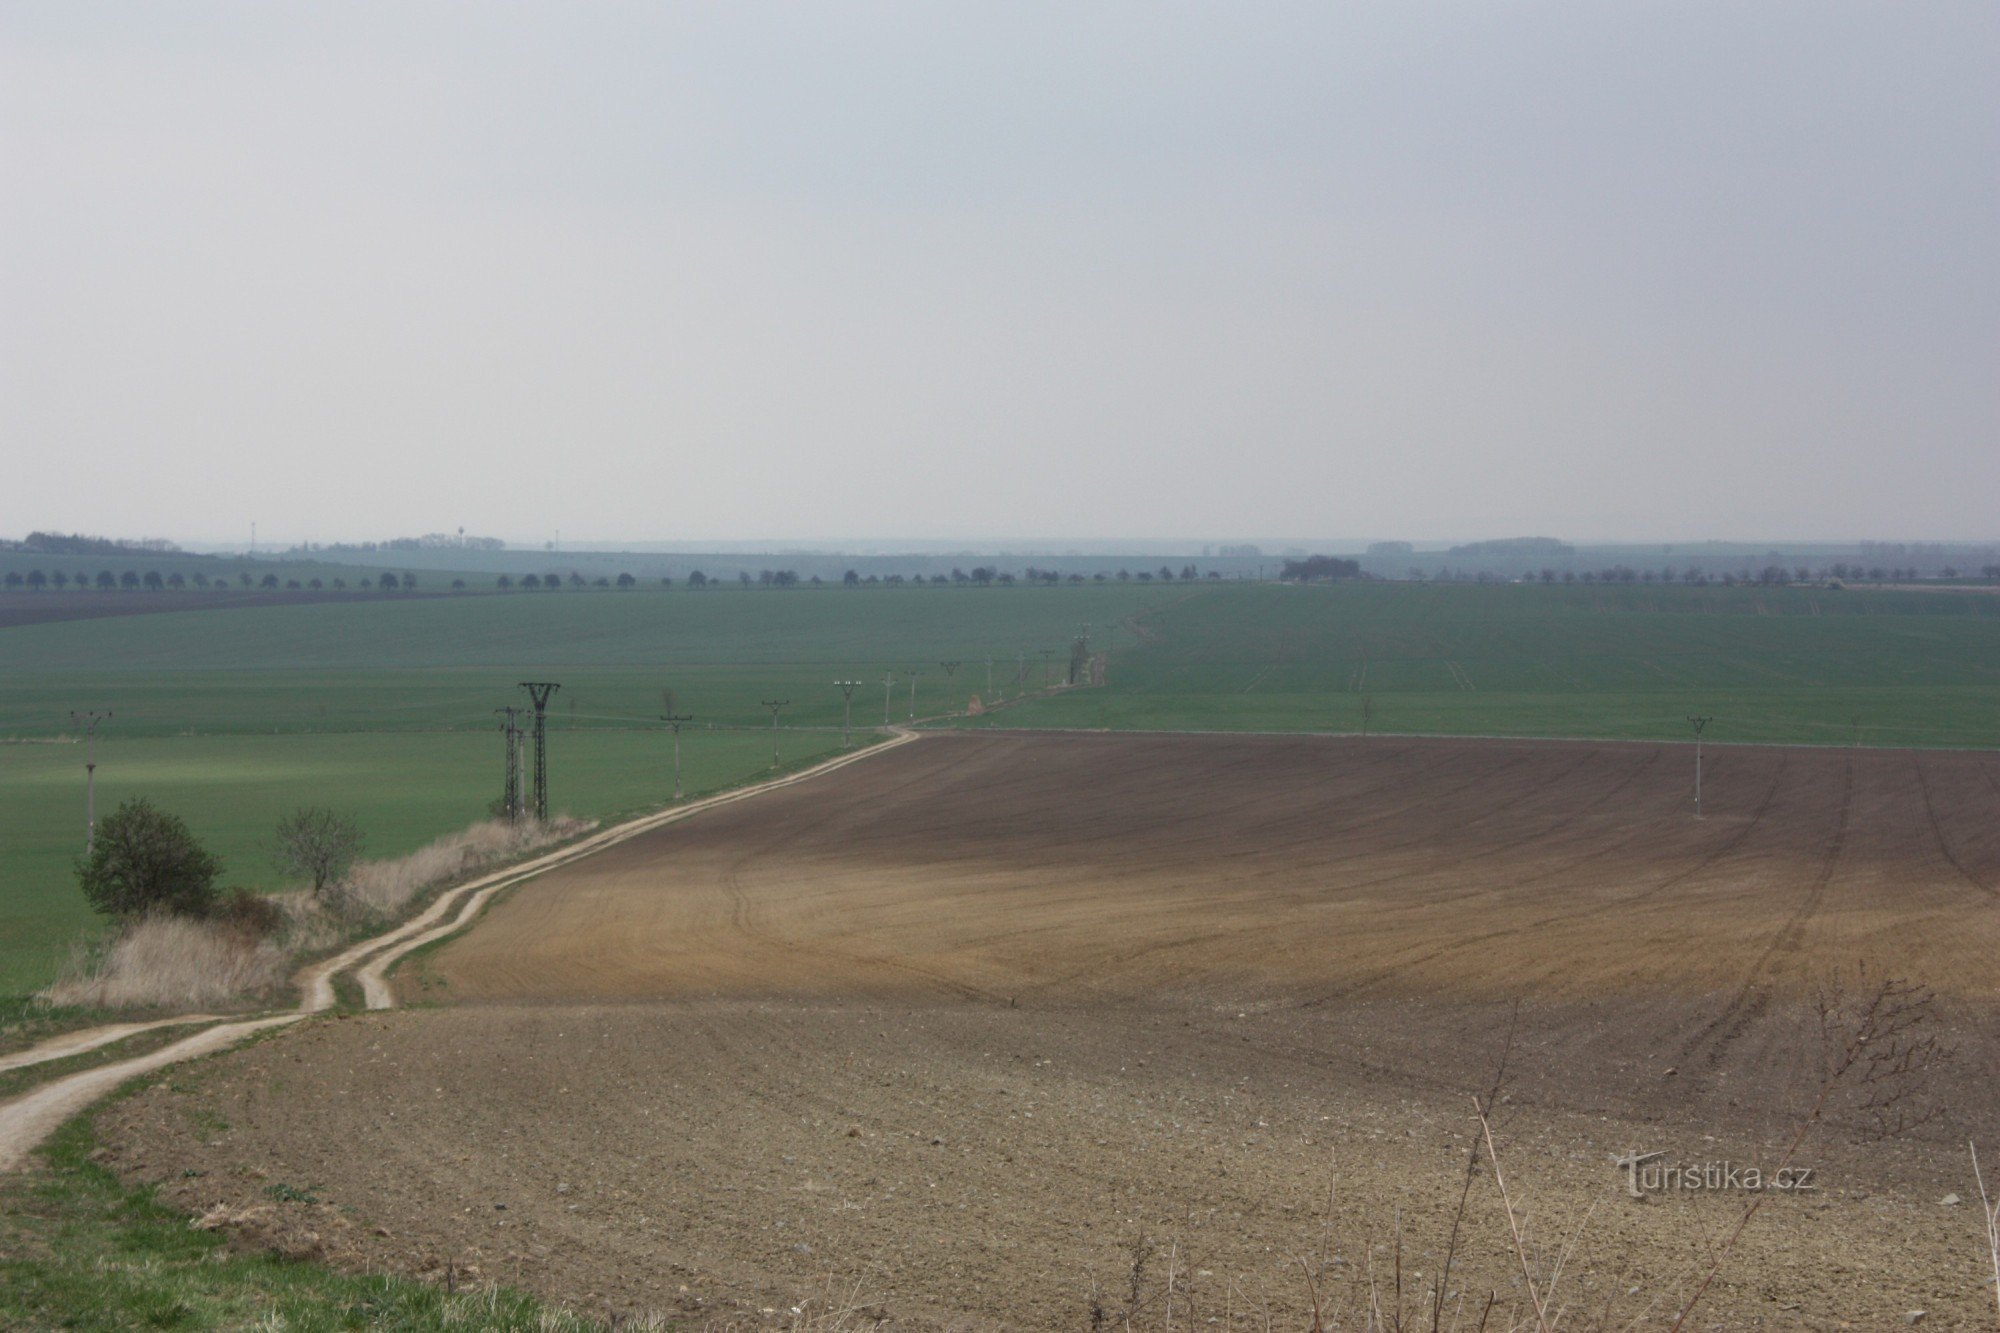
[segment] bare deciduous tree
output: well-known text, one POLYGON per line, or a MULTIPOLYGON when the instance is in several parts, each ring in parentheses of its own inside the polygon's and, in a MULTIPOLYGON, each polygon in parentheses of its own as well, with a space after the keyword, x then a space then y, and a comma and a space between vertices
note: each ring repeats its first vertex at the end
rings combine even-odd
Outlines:
POLYGON ((315 897, 343 879, 362 849, 362 837, 355 820, 324 807, 304 807, 278 824, 273 857, 281 871, 309 878, 315 897))

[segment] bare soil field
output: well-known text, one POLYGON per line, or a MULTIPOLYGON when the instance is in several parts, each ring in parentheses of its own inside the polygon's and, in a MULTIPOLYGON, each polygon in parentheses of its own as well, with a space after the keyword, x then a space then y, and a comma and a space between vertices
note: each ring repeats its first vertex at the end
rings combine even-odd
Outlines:
MULTIPOLYGON (((1678 1188, 1631 1198, 1615 1156, 1660 1151, 1666 1163, 1773 1163, 1821 1087, 1825 1046, 1814 1003, 1838 974, 1851 998, 1877 978, 1904 977, 1936 991, 1931 1031, 1957 1053, 1919 1082, 1843 1084, 1799 1156, 1813 1188, 1769 1193, 1691 1327, 1891 1327, 1992 1327, 1968 1137, 2000 1153, 1995 1087, 2000 1011, 2000 758, 1979 753, 1710 748, 1704 820, 1692 819, 1690 747, 1392 739, 947 735, 654 832, 515 889, 472 930, 399 974, 407 1011, 309 1023, 118 1105, 103 1120, 112 1164, 258 1243, 347 1263, 507 1280, 595 1312, 682 1311, 689 1322, 779 1320, 813 1293, 853 1294, 901 1327, 1088 1328, 1094 1288, 1114 1315, 1129 1300, 1135 1241, 1148 1237, 1143 1326, 1157 1326, 1168 1271, 1186 1284, 1174 1318, 1302 1327, 1312 1270, 1330 1304, 1422 1302, 1448 1249, 1481 1093, 1511 1041, 1495 1136, 1540 1264, 1576 1239, 1560 1290, 1570 1326, 1609 1306, 1613 1326, 1663 1326, 1753 1194, 1678 1188), (1869 1130, 1884 1090, 1936 1117, 1886 1140, 1869 1130)), ((1478 1308, 1497 1289, 1496 1328, 1526 1307, 1491 1175, 1474 1180, 1448 1290, 1478 1308)))

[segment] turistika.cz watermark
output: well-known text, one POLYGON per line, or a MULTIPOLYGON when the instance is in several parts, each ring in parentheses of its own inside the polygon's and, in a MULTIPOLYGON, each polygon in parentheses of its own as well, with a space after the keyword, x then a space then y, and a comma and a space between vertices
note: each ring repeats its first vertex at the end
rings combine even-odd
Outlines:
POLYGON ((1632 1198, 1671 1192, 1707 1192, 1711 1193, 1758 1192, 1809 1193, 1818 1189, 1815 1167, 1788 1166, 1767 1171, 1760 1167, 1727 1161, 1668 1163, 1665 1152, 1628 1153, 1613 1159, 1632 1198))

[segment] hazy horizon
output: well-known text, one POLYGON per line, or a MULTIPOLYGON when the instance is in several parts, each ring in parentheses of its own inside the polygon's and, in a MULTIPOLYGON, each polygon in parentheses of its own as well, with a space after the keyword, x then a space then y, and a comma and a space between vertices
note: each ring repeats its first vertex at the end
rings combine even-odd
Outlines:
POLYGON ((1163 532, 1348 531, 1419 542, 1543 534, 1582 544, 1681 542, 1686 531, 1794 534, 1746 542, 1983 541, 2000 481, 2000 174, 1999 8, 1971 3, 1200 8, 863 4, 841 7, 52 4, 27 2, 0 11, 0 424, 13 458, 0 532, 57 529, 213 543, 378 540, 463 527, 520 541, 713 543, 749 531, 779 542, 1106 543, 1163 532))
MULTIPOLYGON (((1695 554, 1716 548, 1743 548, 1746 552, 1902 546, 2000 552, 2000 538, 1927 538, 1863 537, 1816 539, 1756 537, 1638 539, 1579 539, 1552 533, 1413 537, 1187 536, 1160 535, 1110 539, 1034 535, 990 540, 892 535, 873 537, 812 536, 722 537, 683 542, 645 538, 512 539, 502 534, 465 532, 467 540, 499 539, 507 550, 615 554, 791 554, 1029 556, 1221 555, 1223 547, 1255 546, 1263 557, 1304 552, 1355 553, 1380 542, 1407 542, 1420 554, 1438 555, 1450 548, 1481 542, 1551 538, 1580 550, 1630 549, 1695 554)), ((335 537, 298 542, 261 536, 253 550, 263 554, 315 547, 359 546, 371 542, 454 535, 436 531, 383 538, 335 537)), ((251 552, 249 541, 178 539, 166 533, 123 534, 79 534, 131 541, 165 539, 194 554, 251 552)), ((12 534, 0 533, 0 539, 20 540, 12 534)))

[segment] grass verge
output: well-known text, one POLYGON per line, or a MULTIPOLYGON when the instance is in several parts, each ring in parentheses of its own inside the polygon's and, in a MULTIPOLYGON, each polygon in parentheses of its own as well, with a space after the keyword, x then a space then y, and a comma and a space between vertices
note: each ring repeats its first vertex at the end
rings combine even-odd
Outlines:
POLYGON ((163 1047, 209 1025, 204 1021, 153 1028, 91 1050, 70 1056, 0 1072, 0 1102, 7 1101, 53 1079, 122 1060, 141 1056, 163 1047))
POLYGON ((13 1053, 65 1033, 110 1022, 129 1021, 133 1015, 104 1010, 75 1007, 53 1006, 33 995, 0 996, 0 1055, 13 1053))

